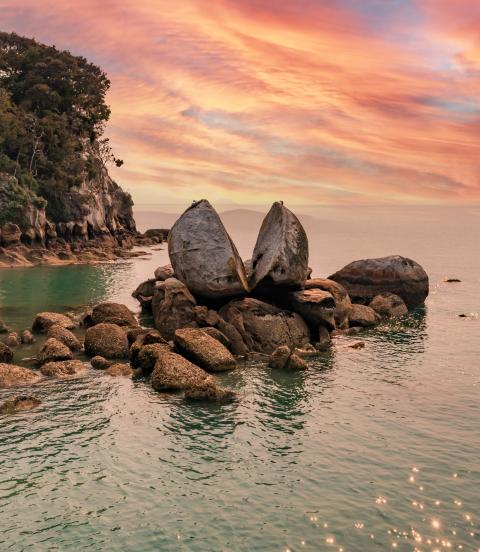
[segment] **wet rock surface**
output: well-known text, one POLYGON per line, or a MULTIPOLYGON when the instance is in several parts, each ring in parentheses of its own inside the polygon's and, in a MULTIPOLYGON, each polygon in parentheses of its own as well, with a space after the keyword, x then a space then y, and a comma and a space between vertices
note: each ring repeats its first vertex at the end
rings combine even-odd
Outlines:
POLYGON ((65 377, 69 377, 84 373, 86 371, 86 367, 84 363, 78 360, 68 360, 66 361, 48 362, 41 367, 40 371, 44 376, 61 378, 65 377))
POLYGON ((192 204, 175 223, 169 234, 169 256, 176 277, 186 285, 192 294, 210 298, 220 298, 244 294, 249 289, 242 261, 218 214, 207 200, 202 200, 192 204))
POLYGON ((351 326, 355 326, 366 327, 373 326, 379 323, 380 319, 380 315, 368 306, 363 305, 359 304, 353 304, 351 309, 349 318, 351 326))
POLYGON ((125 305, 111 302, 105 302, 97 305, 93 308, 91 315, 91 320, 93 325, 104 323, 115 324, 119 326, 134 327, 139 325, 134 314, 125 305))
POLYGON ((39 364, 43 364, 54 361, 59 361, 68 360, 72 359, 72 351, 63 343, 57 339, 50 337, 45 341, 37 356, 39 364))
POLYGON ((7 388, 30 385, 38 382, 42 377, 36 372, 30 369, 10 364, 0 363, 0 388, 7 388))
POLYGON ((158 391, 173 391, 200 388, 206 384, 216 386, 215 379, 205 371, 180 355, 176 353, 168 351, 162 351, 157 360, 151 378, 151 383, 153 388, 158 391))
POLYGON ((124 358, 128 358, 129 348, 128 339, 125 331, 119 325, 108 323, 101 323, 87 329, 85 336, 85 343, 84 345, 86 354, 92 357, 98 356, 102 356, 109 359, 124 358))
POLYGON ((401 297, 392 293, 385 292, 376 296, 369 305, 369 306, 379 314, 383 318, 390 318, 399 317, 408 314, 408 309, 401 297))
POLYGON ((174 336, 174 342, 176 347, 181 353, 184 356, 207 371, 212 372, 219 372, 231 370, 236 368, 236 361, 228 349, 216 339, 205 333, 202 329, 191 328, 177 329, 174 336))

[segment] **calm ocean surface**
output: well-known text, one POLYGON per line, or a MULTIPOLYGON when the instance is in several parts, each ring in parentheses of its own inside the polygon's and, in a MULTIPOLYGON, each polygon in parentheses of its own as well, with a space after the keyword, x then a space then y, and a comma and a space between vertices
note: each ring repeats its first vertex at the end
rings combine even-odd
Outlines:
MULTIPOLYGON (((274 373, 263 365, 248 364, 233 373, 221 375, 220 380, 239 392, 239 401, 228 405, 190 404, 179 396, 158 394, 144 383, 106 377, 91 369, 84 378, 45 382, 34 389, 44 403, 34 411, 0 418, 0 551, 263 551, 480 550, 480 252, 480 208, 414 208, 298 208, 310 239, 310 258, 314 276, 327 276, 351 260, 397 253, 420 261, 431 277, 431 291, 425 309, 356 337, 337 339, 331 351, 313 360, 307 373, 274 373), (365 340, 365 349, 348 349, 349 341, 365 340), (445 277, 460 277, 461 284, 443 283, 445 277)), ((129 293, 158 266, 167 262, 166 249, 145 257, 115 264, 0 270, 0 318, 18 330, 29 326, 39 310, 75 311, 106 298, 138 307, 129 293)), ((250 257, 262 216, 242 210, 225 213, 224 220, 244 259, 250 257)), ((137 213, 140 228, 169 226, 175 217, 170 214, 137 213)), ((0 390, 0 401, 19 392, 0 390)), ((30 356, 28 347, 19 356, 30 356)))

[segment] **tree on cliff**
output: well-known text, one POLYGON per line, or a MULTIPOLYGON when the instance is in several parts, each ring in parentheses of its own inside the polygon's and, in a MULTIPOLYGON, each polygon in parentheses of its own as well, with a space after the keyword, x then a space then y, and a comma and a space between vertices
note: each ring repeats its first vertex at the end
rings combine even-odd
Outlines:
POLYGON ((47 213, 54 222, 68 220, 68 206, 64 200, 65 192, 85 179, 94 179, 105 161, 115 161, 119 166, 122 162, 114 158, 107 139, 102 139, 103 130, 111 112, 104 99, 111 83, 102 70, 85 59, 18 35, 0 32, 0 171, 16 177, 20 188, 30 196, 39 196, 48 202, 47 213))

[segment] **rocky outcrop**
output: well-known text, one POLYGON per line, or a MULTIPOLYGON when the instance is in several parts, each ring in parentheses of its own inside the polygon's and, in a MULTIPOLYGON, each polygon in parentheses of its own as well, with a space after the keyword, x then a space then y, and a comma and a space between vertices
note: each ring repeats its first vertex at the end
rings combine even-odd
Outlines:
POLYGON ((109 359, 124 358, 128 358, 129 348, 128 339, 125 331, 119 325, 108 323, 101 323, 87 329, 85 336, 85 341, 84 345, 86 354, 92 357, 98 356, 102 356, 109 359))
POLYGON ((7 400, 0 404, 0 415, 9 415, 20 412, 24 411, 28 411, 39 406, 41 404, 41 400, 36 397, 32 395, 19 395, 7 400))
POLYGON ((175 223, 170 232, 168 244, 170 260, 176 277, 186 285, 192 294, 212 299, 227 297, 244 294, 249 289, 242 261, 233 243, 217 213, 207 200, 201 200, 192 204, 175 223))
POLYGON ((332 295, 328 292, 317 288, 302 290, 290 293, 290 303, 291 309, 301 315, 307 322, 315 327, 322 325, 332 331, 335 327, 335 319, 334 317, 336 304, 332 295))
POLYGON ((232 324, 241 336, 247 350, 266 353, 272 353, 279 345, 286 345, 291 348, 301 347, 310 342, 310 333, 307 325, 300 315, 282 309, 254 298, 250 297, 229 302, 219 312, 226 322, 232 324))
POLYGON ((37 333, 46 333, 52 325, 58 325, 69 330, 74 329, 75 325, 72 319, 67 316, 58 313, 48 312, 43 312, 38 314, 37 314, 32 326, 32 330, 37 333))
POLYGON ((410 310, 424 303, 429 291, 429 279, 424 269, 416 262, 410 259, 396 255, 387 257, 355 261, 349 264, 334 274, 329 278, 345 286, 353 302, 364 303, 368 304, 376 295, 386 292, 393 293, 401 297, 410 310))
POLYGON ((39 381, 42 378, 39 374, 30 369, 10 364, 0 363, 0 388, 8 388, 33 384, 39 381))
POLYGON ((81 374, 86 371, 86 367, 84 363, 78 360, 68 360, 62 361, 48 362, 41 367, 40 371, 44 376, 61 378, 70 377, 76 375, 81 374))
POLYGON ((62 342, 57 339, 50 337, 46 341, 38 353, 37 358, 39 364, 44 364, 49 362, 69 360, 72 359, 72 351, 62 342))
POLYGON ((72 352, 77 352, 81 350, 82 346, 78 338, 69 330, 57 324, 54 324, 48 329, 47 334, 47 338, 54 338, 62 343, 69 348, 72 352))
POLYGON ((236 368, 236 361, 228 349, 217 340, 204 332, 202 329, 192 328, 176 329, 174 336, 174 342, 176 347, 181 353, 185 357, 204 369, 209 372, 219 372, 231 370, 236 368))
POLYGON ((0 363, 11 363, 14 357, 14 355, 13 351, 9 346, 5 344, 0 342, 0 363))
POLYGON ((262 224, 253 253, 252 262, 252 268, 249 278, 249 289, 252 290, 261 284, 265 286, 300 286, 308 277, 308 239, 303 227, 295 215, 283 205, 283 202, 277 202, 272 205, 262 224))
POLYGON ((383 318, 388 318, 399 317, 408 314, 408 309, 404 301, 397 295, 387 292, 383 293, 375 296, 369 306, 379 314, 383 318))
MULTIPOLYGON (((98 152, 94 145, 87 145, 88 151, 84 154, 91 157, 98 167, 94 178, 90 178, 86 175, 79 175, 80 184, 69 189, 64 198, 68 209, 65 221, 56 223, 48 219, 45 209, 46 202, 41 198, 33 197, 28 201, 20 216, 22 224, 7 221, 0 228, 0 267, 29 266, 40 264, 67 264, 109 260, 121 257, 136 256, 134 252, 127 252, 135 245, 151 245, 162 242, 165 232, 142 235, 137 232, 132 210, 133 202, 130 195, 122 190, 110 177, 107 170, 98 157, 98 152)), ((0 211, 8 204, 13 192, 18 193, 19 185, 15 177, 0 172, 0 211)))
POLYGON ((186 286, 178 280, 173 278, 169 278, 163 282, 157 282, 154 296, 152 302, 152 309, 155 327, 162 335, 166 340, 172 340, 176 329, 187 327, 197 327, 195 308, 197 304, 195 299, 186 286))

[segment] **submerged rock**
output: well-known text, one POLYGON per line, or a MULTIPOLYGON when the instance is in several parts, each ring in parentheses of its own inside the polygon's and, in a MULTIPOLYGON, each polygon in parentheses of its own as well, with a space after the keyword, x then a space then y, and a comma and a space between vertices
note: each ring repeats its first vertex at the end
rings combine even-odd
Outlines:
POLYGON ((111 359, 128 357, 129 349, 128 339, 125 331, 119 325, 108 323, 100 323, 88 329, 85 335, 85 351, 88 356, 101 356, 111 359))
POLYGON ((78 360, 67 360, 65 361, 48 362, 41 367, 40 372, 45 376, 62 378, 77 375, 86 371, 86 367, 84 363, 78 360))
POLYGON ((252 290, 262 283, 266 285, 300 286, 308 277, 308 240, 304 229, 297 217, 280 202, 275 202, 263 221, 253 253, 251 273, 249 279, 249 288, 252 290))
POLYGON ((233 325, 240 335, 247 351, 253 351, 271 354, 279 345, 286 345, 292 349, 302 346, 310 342, 310 333, 307 325, 300 315, 277 307, 254 298, 250 297, 231 301, 220 310, 221 316, 229 323, 233 325))
POLYGON ((11 363, 14 357, 14 355, 13 351, 9 346, 5 344, 0 342, 0 363, 11 363))
POLYGON ((0 334, 4 334, 9 333, 10 330, 6 323, 2 320, 0 320, 0 334))
POLYGON ((37 333, 46 333, 49 327, 55 324, 57 324, 69 330, 73 329, 75 326, 74 322, 69 317, 59 313, 43 312, 36 315, 35 319, 32 326, 32 330, 37 333))
POLYGON ((168 351, 162 351, 159 355, 152 374, 151 381, 152 387, 158 391, 170 391, 200 388, 206 384, 216 386, 215 379, 201 368, 195 365, 180 355, 176 353, 168 351))
POLYGON ((48 330, 47 335, 48 338, 54 338, 61 342, 65 345, 72 351, 77 352, 81 350, 82 346, 80 342, 76 336, 69 330, 57 324, 53 324, 48 330))
POLYGON ((0 405, 0 415, 4 415, 13 414, 22 411, 27 411, 37 407, 41 404, 41 400, 32 395, 19 395, 7 400, 0 405))
POLYGON ((155 327, 159 331, 165 339, 172 340, 176 329, 187 327, 197 327, 195 308, 196 306, 196 301, 188 289, 183 283, 176 279, 171 278, 161 282, 157 282, 155 292, 152 303, 152 309, 155 327))
POLYGON ((21 341, 20 335, 16 332, 10 332, 5 340, 5 344, 10 347, 15 347, 19 345, 20 345, 21 341))
POLYGON ((230 401, 236 398, 236 394, 232 390, 221 387, 218 384, 206 383, 195 387, 185 389, 185 398, 189 400, 216 402, 230 401))
POLYGON ((39 374, 30 369, 10 364, 0 363, 0 388, 8 388, 18 386, 23 386, 33 384, 39 381, 42 378, 39 374))
POLYGON ((368 306, 363 305, 359 304, 353 304, 350 313, 349 320, 351 326, 367 327, 375 325, 379 323, 381 319, 379 314, 374 311, 373 309, 368 306))
POLYGON ((302 371, 307 369, 308 365, 299 355, 286 346, 280 346, 272 353, 269 359, 269 366, 274 369, 284 369, 294 371, 302 371))
POLYGON ((243 264, 239 255, 219 216, 207 200, 201 200, 192 204, 175 223, 170 232, 168 245, 170 258, 173 269, 177 278, 184 283, 193 294, 213 299, 245 294, 248 286, 243 264))
POLYGON ((377 295, 384 292, 394 293, 403 299, 410 310, 424 303, 429 291, 429 279, 425 271, 416 261, 400 256, 390 256, 382 258, 360 260, 352 262, 334 274, 329 278, 345 286, 353 302, 368 303, 377 295))
POLYGON ((116 363, 113 364, 105 370, 105 374, 109 375, 113 377, 124 377, 133 378, 133 371, 131 367, 127 364, 116 363))
POLYGON ((313 289, 302 290, 290 293, 290 305, 293 311, 301 315, 304 320, 315 326, 322 325, 332 331, 335 327, 335 319, 334 317, 336 304, 332 295, 328 292, 317 288, 313 289))
POLYGON ((24 344, 30 344, 34 343, 35 340, 32 334, 29 330, 25 329, 21 334, 21 342, 24 344))
POLYGON ((101 324, 102 323, 115 324, 119 326, 135 327, 139 325, 134 314, 125 305, 111 302, 106 302, 98 304, 94 307, 91 314, 91 318, 93 325, 101 324))
POLYGON ((185 357, 204 369, 210 372, 218 372, 230 370, 236 368, 236 361, 230 352, 224 345, 214 338, 207 334, 202 329, 190 328, 176 330, 174 337, 174 341, 175 345, 185 357))
POLYGON ((41 365, 52 361, 59 361, 68 360, 72 359, 72 351, 63 343, 56 338, 50 337, 46 341, 40 350, 37 356, 38 361, 41 365))
POLYGON ((305 281, 302 287, 306 290, 319 289, 328 292, 332 295, 335 301, 335 307, 334 312, 335 324, 337 328, 344 329, 348 327, 348 318, 351 307, 351 301, 347 291, 341 284, 329 279, 315 278, 305 281))
POLYGON ((408 313, 408 308, 402 298, 395 294, 387 292, 384 292, 374 297, 371 303, 368 305, 373 309, 383 318, 390 318, 403 316, 408 313))

